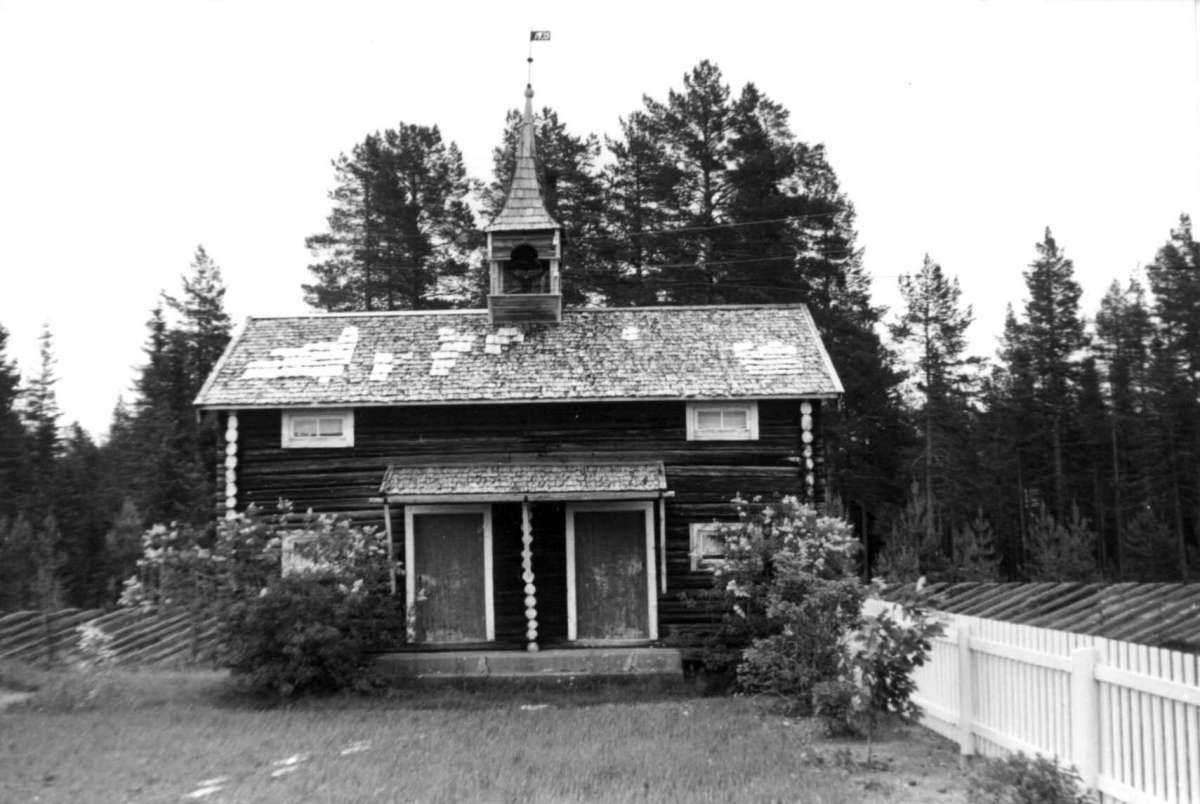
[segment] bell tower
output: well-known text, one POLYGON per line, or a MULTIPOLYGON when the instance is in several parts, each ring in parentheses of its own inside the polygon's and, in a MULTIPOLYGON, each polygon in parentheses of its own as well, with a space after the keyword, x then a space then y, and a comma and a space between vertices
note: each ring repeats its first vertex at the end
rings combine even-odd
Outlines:
POLYGON ((561 320, 562 298, 560 284, 561 228, 547 211, 535 163, 535 144, 532 105, 533 89, 527 84, 524 110, 517 147, 515 165, 503 208, 486 228, 490 278, 488 308, 492 324, 533 323, 557 323, 561 320))

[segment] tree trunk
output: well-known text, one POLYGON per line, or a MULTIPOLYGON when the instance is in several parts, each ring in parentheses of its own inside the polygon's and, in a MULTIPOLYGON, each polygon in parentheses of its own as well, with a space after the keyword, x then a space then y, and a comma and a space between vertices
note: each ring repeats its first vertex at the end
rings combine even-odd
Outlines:
POLYGON ((1125 580, 1126 566, 1125 546, 1123 535, 1123 513, 1121 480, 1119 468, 1119 457, 1116 424, 1116 411, 1110 419, 1112 469, 1114 496, 1114 526, 1116 538, 1117 564, 1117 579, 1125 580))

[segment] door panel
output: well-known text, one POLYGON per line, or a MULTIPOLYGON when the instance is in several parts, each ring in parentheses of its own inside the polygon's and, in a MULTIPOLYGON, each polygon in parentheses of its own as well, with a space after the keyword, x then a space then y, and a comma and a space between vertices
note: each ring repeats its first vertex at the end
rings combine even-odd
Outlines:
POLYGON ((415 513, 411 518, 416 597, 416 638, 419 642, 442 643, 488 641, 486 584, 485 537, 485 516, 481 513, 415 513))
POLYGON ((650 638, 650 633, 646 554, 646 514, 644 510, 582 510, 573 512, 576 640, 636 640, 650 638))

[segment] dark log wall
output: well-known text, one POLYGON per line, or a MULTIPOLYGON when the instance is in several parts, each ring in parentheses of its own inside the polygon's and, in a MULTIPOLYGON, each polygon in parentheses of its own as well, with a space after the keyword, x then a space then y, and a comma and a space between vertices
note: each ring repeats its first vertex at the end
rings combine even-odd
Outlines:
MULTIPOLYGON (((624 403, 552 403, 548 404, 361 408, 355 410, 355 448, 281 449, 279 411, 243 411, 239 413, 238 509, 252 502, 271 510, 280 498, 291 500, 296 509, 343 514, 363 523, 383 527, 382 506, 369 500, 377 495, 384 470, 391 462, 453 458, 497 459, 512 455, 577 459, 663 460, 669 489, 675 493, 666 504, 667 592, 659 596, 659 633, 664 637, 674 628, 702 624, 709 615, 680 601, 680 594, 710 585, 708 574, 690 572, 689 523, 732 518, 730 499, 739 493, 744 497, 801 494, 799 400, 759 402, 759 439, 755 441, 686 441, 684 402, 624 403)), ((540 641, 551 641, 565 633, 565 559, 563 505, 535 504, 533 510, 535 575, 538 579, 540 641)), ((520 642, 524 631, 523 598, 520 587, 520 510, 518 504, 498 504, 493 507, 497 640, 520 642)), ((393 529, 402 555, 403 509, 393 505, 393 529)), ((814 402, 814 432, 820 433, 819 403, 814 402)), ((814 442, 820 462, 820 438, 814 442)))

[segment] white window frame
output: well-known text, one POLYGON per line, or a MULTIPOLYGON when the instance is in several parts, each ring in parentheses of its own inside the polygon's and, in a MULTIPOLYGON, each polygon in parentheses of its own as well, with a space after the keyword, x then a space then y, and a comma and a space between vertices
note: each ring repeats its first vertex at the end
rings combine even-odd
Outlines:
POLYGON ((405 532, 405 557, 404 561, 406 602, 406 611, 412 611, 417 597, 417 573, 415 569, 414 515, 429 514, 452 514, 477 513, 482 514, 483 526, 485 621, 485 639, 490 642, 495 640, 495 607, 494 594, 492 508, 491 504, 441 504, 437 505, 406 505, 404 510, 405 532))
POLYGON ((723 559, 725 555, 724 546, 719 554, 703 552, 707 539, 718 538, 717 532, 731 523, 715 522, 696 523, 689 523, 689 546, 690 566, 692 571, 710 570, 714 561, 723 559))
MULTIPOLYGON (((614 502, 589 502, 567 503, 566 509, 567 611, 567 641, 577 641, 577 607, 575 571, 576 567, 575 546, 575 525, 574 514, 578 512, 613 511, 644 511, 645 543, 645 561, 648 609, 648 640, 658 640, 657 589, 657 575, 655 571, 654 544, 654 503, 650 501, 618 501, 614 502)), ((603 641, 589 639, 588 642, 599 642, 603 641)))
POLYGON ((314 534, 306 532, 284 534, 281 538, 281 575, 287 576, 306 572, 332 568, 328 564, 300 555, 296 549, 298 545, 310 543, 317 538, 314 534))
POLYGON ((350 409, 333 409, 317 410, 301 410, 283 411, 281 417, 281 447, 286 448, 314 448, 353 447, 355 443, 354 430, 354 411, 350 409), (342 432, 335 436, 294 436, 294 423, 304 419, 314 419, 322 419, 339 418, 342 424, 342 432))
POLYGON ((688 402, 686 412, 687 440, 691 441, 710 440, 759 440, 758 406, 756 401, 729 401, 727 402, 688 402), (702 429, 699 425, 699 416, 700 412, 727 411, 736 411, 746 413, 746 429, 702 429))

